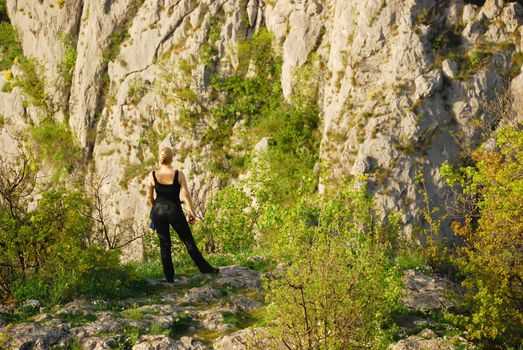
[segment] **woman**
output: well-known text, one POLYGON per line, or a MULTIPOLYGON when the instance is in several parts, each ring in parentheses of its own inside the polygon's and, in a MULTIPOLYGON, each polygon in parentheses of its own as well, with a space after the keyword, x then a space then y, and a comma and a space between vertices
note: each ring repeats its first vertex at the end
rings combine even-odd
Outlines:
POLYGON ((190 228, 183 212, 180 200, 180 192, 184 203, 189 212, 189 221, 192 225, 196 219, 195 211, 193 205, 185 176, 181 171, 172 169, 173 153, 171 148, 166 147, 161 149, 159 156, 160 166, 158 170, 154 171, 150 174, 147 193, 148 199, 152 206, 152 221, 160 241, 161 259, 166 280, 171 284, 174 280, 174 269, 171 254, 171 240, 169 226, 172 226, 187 249, 191 257, 197 266, 201 273, 219 273, 219 270, 211 266, 201 254, 193 238, 190 228), (156 192, 156 199, 154 199, 154 192, 156 192))

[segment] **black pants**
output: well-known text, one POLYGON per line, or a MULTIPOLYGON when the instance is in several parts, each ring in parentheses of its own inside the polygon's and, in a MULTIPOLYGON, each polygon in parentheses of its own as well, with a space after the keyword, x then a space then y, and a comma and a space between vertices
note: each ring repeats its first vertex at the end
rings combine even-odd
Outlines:
POLYGON ((172 226, 185 246, 192 259, 202 273, 209 273, 215 269, 205 260, 197 246, 192 235, 189 225, 184 215, 180 204, 168 202, 160 203, 156 202, 153 208, 152 218, 160 243, 160 247, 161 259, 164 272, 167 281, 173 281, 174 277, 174 270, 171 253, 171 239, 169 227, 172 226))

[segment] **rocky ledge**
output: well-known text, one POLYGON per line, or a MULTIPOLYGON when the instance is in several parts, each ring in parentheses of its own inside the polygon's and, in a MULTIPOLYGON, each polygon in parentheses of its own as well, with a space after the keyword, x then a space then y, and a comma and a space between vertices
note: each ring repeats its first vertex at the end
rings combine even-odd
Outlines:
POLYGON ((243 266, 236 265, 221 267, 219 276, 197 275, 189 278, 185 277, 178 278, 173 285, 156 280, 150 281, 153 292, 148 298, 126 299, 115 302, 109 302, 102 300, 77 300, 56 308, 42 308, 37 300, 27 302, 22 308, 35 310, 36 315, 28 318, 23 323, 11 322, 12 310, 5 306, 0 311, 0 349, 83 349, 96 350, 120 348, 136 350, 160 350, 247 349, 254 340, 255 335, 259 329, 255 327, 256 318, 262 310, 264 296, 261 287, 260 272, 243 266))
MULTIPOLYGON (((33 309, 33 315, 20 322, 13 319, 15 312, 5 305, 0 307, 0 349, 78 349, 95 350, 116 349, 149 350, 238 350, 275 348, 264 343, 260 321, 264 308, 264 296, 260 272, 243 266, 235 265, 221 268, 218 276, 197 275, 192 277, 179 277, 173 285, 151 279, 152 294, 144 298, 125 299, 114 302, 99 300, 77 300, 55 308, 42 308, 37 300, 29 301, 18 309, 33 309)), ((470 349, 476 348, 460 336, 457 330, 437 316, 454 307, 462 292, 458 285, 445 278, 435 276, 416 270, 407 270, 404 275, 404 295, 402 299, 406 311, 394 317, 400 329, 399 337, 404 338, 389 346, 389 350, 470 349)))

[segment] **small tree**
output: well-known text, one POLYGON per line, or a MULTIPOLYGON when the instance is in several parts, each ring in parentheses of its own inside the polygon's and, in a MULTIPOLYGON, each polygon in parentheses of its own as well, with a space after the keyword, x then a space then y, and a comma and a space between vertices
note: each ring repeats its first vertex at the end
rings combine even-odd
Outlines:
POLYGON ((301 200, 286 220, 287 224, 277 245, 277 254, 289 263, 281 275, 267 281, 270 317, 274 320, 270 326, 270 336, 275 343, 282 344, 288 349, 335 349, 376 348, 383 344, 385 335, 382 328, 396 305, 401 287, 400 276, 394 266, 392 253, 397 233, 397 226, 392 218, 389 224, 381 223, 377 226, 371 198, 366 194, 366 187, 361 183, 353 183, 350 187, 343 189, 335 197, 321 198, 319 206, 311 205, 301 200))
POLYGON ((130 215, 119 218, 116 216, 110 206, 114 196, 113 194, 108 194, 103 191, 103 187, 106 182, 105 176, 100 178, 94 177, 88 182, 88 196, 90 204, 90 217, 94 223, 94 229, 89 237, 89 244, 98 243, 110 250, 119 249, 124 247, 139 239, 143 238, 147 233, 147 227, 134 216, 130 215))
POLYGON ((29 275, 37 273, 43 276, 52 276, 56 271, 64 270, 69 266, 74 265, 75 255, 87 247, 86 238, 90 232, 91 222, 81 214, 87 210, 88 206, 84 196, 80 192, 70 191, 61 187, 39 193, 38 201, 34 200, 35 196, 36 168, 30 157, 23 152, 15 161, 0 159, 0 245, 0 272, 1 280, 0 287, 3 295, 10 294, 12 283, 17 280, 24 279, 29 275))
POLYGON ((454 169, 447 164, 442 168, 442 172, 450 185, 459 187, 467 198, 475 198, 477 209, 465 215, 464 220, 452 224, 456 234, 462 238, 465 244, 457 250, 458 256, 454 261, 464 277, 463 285, 467 288, 466 305, 471 312, 453 318, 468 330, 470 338, 486 342, 492 347, 496 345, 523 347, 523 178, 523 131, 513 125, 499 129, 495 136, 496 146, 492 151, 482 147, 471 155, 476 165, 454 169))

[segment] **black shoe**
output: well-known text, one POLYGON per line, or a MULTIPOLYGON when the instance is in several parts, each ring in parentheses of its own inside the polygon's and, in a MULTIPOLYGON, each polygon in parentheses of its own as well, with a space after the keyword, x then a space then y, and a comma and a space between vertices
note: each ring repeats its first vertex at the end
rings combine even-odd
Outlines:
POLYGON ((212 274, 216 275, 219 274, 220 270, 217 268, 210 268, 212 269, 201 270, 199 271, 203 274, 212 274))

